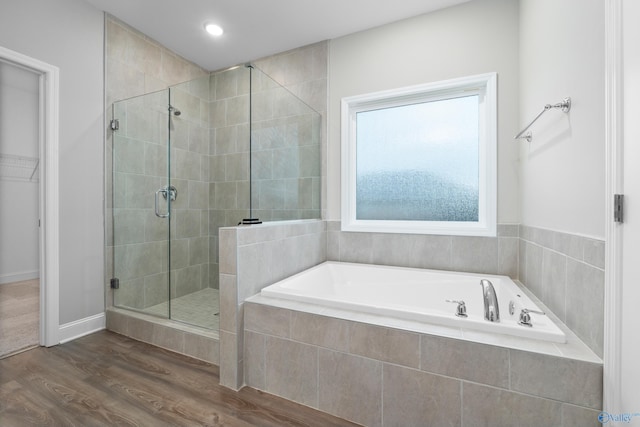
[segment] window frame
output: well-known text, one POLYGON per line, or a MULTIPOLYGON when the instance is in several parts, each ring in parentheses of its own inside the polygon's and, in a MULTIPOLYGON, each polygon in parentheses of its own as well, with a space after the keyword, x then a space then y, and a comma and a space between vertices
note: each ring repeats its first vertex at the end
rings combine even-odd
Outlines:
POLYGON ((394 89, 341 98, 341 227, 343 231, 471 236, 496 236, 497 210, 497 73, 494 72, 394 89), (395 107, 467 95, 472 92, 479 95, 479 221, 441 221, 357 220, 356 215, 356 113, 378 109, 395 107))

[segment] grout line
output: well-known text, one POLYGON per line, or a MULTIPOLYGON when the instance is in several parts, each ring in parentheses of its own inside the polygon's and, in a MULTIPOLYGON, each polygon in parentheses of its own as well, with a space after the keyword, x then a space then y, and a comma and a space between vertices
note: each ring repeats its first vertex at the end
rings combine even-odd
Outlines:
POLYGON ((464 381, 460 380, 460 427, 464 427, 464 381))

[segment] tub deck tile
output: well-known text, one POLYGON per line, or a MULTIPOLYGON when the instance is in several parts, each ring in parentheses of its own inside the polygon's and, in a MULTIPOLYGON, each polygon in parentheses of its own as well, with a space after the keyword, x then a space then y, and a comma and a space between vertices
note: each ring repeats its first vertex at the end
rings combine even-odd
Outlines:
POLYGON ((319 402, 318 409, 351 421, 372 427, 378 427, 382 425, 382 362, 366 358, 319 348, 318 356, 319 388, 319 402))
POLYGON ((415 333, 361 323, 351 322, 349 330, 349 352, 374 359, 410 367, 418 368, 420 364, 420 335, 415 333))
POLYGON ((602 408, 603 372, 602 364, 597 364, 514 350, 511 350, 511 390, 566 402, 598 410, 602 408))
POLYGON ((461 426, 461 381, 384 363, 383 372, 383 426, 431 426, 454 427, 461 426))
POLYGON ((503 388, 509 388, 509 350, 505 348, 452 339, 426 335, 421 336, 421 370, 503 388))

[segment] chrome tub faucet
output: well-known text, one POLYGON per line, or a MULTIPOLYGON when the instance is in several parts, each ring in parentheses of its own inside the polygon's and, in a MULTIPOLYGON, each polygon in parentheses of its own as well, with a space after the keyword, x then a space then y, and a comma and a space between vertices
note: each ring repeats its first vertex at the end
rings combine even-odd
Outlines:
POLYGON ((489 280, 484 279, 480 281, 482 288, 484 304, 484 316, 485 320, 492 322, 499 322, 500 320, 499 310, 497 296, 494 288, 492 284, 489 280))

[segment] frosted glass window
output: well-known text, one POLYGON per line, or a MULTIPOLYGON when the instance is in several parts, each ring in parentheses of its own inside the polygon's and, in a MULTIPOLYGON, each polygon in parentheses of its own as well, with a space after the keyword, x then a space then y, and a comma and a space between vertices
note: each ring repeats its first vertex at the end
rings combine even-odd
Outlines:
POLYGON ((478 221, 479 193, 479 162, 478 95, 474 95, 362 112, 357 113, 356 169, 357 173, 356 192, 356 218, 362 220, 453 221, 478 221))
POLYGON ((497 151, 496 130, 497 126, 496 73, 481 75, 344 98, 342 102, 342 176, 342 230, 349 231, 495 236, 496 228, 497 151))

